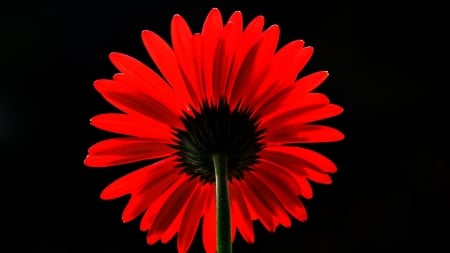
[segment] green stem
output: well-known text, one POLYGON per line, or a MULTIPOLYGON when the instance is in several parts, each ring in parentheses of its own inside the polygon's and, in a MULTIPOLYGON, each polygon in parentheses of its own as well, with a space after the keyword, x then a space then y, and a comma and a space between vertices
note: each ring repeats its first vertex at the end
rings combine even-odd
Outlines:
POLYGON ((228 185, 228 176, 227 159, 226 155, 222 154, 213 154, 213 160, 215 172, 216 192, 216 220, 217 224, 216 228, 217 230, 216 234, 217 238, 217 253, 232 253, 231 230, 230 205, 228 185))

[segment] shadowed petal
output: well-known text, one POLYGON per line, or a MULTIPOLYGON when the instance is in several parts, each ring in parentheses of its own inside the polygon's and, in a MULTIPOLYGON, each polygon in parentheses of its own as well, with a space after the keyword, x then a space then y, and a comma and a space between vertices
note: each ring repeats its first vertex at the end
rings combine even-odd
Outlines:
POLYGON ((147 186, 152 185, 153 180, 158 180, 164 178, 170 178, 174 176, 178 171, 174 169, 176 163, 173 161, 176 159, 172 158, 167 158, 150 165, 134 171, 116 180, 107 186, 102 192, 100 196, 102 200, 109 200, 121 197, 127 194, 136 194, 144 190, 147 186))
POLYGON ((295 189, 294 193, 307 199, 312 198, 313 194, 312 189, 310 183, 306 180, 307 176, 303 171, 294 170, 290 167, 282 166, 286 164, 277 163, 270 160, 271 158, 276 160, 276 158, 271 155, 265 156, 266 154, 265 152, 261 156, 263 157, 260 159, 261 165, 257 168, 262 169, 269 169, 275 172, 279 173, 279 177, 284 177, 285 184, 288 185, 290 181, 294 181, 294 185, 290 184, 290 189, 293 190, 295 189))
POLYGON ((231 209, 233 214, 233 218, 235 219, 234 223, 236 224, 237 228, 242 236, 247 242, 252 243, 254 242, 254 235, 252 219, 248 210, 247 204, 245 201, 240 188, 236 183, 229 184, 231 209))
MULTIPOLYGON (((182 185, 190 179, 187 175, 182 174, 177 177, 175 182, 152 202, 152 205, 147 209, 142 218, 140 224, 140 229, 143 231, 147 231, 151 228, 159 212, 168 200, 171 195, 182 185)), ((147 239, 152 235, 148 231, 147 239)))
POLYGON ((261 67, 269 63, 269 61, 272 57, 277 45, 279 37, 279 26, 272 26, 263 33, 259 39, 248 52, 243 60, 238 73, 235 80, 233 84, 232 90, 230 98, 230 103, 232 107, 240 100, 246 98, 245 94, 248 94, 251 89, 254 89, 253 82, 253 80, 257 78, 259 73, 265 69, 261 67))
POLYGON ((230 97, 233 90, 235 81, 240 70, 244 60, 247 56, 250 50, 258 40, 262 34, 262 30, 264 26, 264 16, 259 16, 254 18, 245 29, 243 33, 239 39, 239 43, 237 46, 235 56, 233 60, 233 65, 230 71, 229 79, 228 79, 226 87, 227 91, 226 92, 227 98, 231 98, 230 97))
POLYGON ((269 207, 267 202, 264 200, 264 196, 260 195, 261 193, 256 189, 253 188, 256 186, 251 186, 251 182, 246 179, 245 181, 239 181, 238 183, 241 190, 243 194, 249 208, 250 213, 253 220, 258 219, 269 232, 274 232, 278 224, 278 219, 276 219, 275 212, 272 208, 269 207))
POLYGON ((154 139, 160 139, 162 143, 171 143, 170 139, 172 138, 171 129, 167 125, 148 117, 139 117, 135 115, 122 114, 118 113, 107 113, 94 116, 91 120, 91 124, 94 126, 103 130, 115 133, 133 136, 138 137, 154 139))
POLYGON ((270 113, 265 114, 261 114, 261 124, 263 127, 270 126, 266 122, 280 115, 294 111, 296 111, 296 113, 300 113, 304 111, 307 111, 319 108, 326 105, 330 103, 329 99, 326 95, 319 93, 309 93, 302 97, 296 99, 296 101, 287 101, 278 105, 277 107, 270 109, 270 113))
POLYGON ((194 62, 194 56, 193 47, 192 43, 193 37, 192 33, 188 25, 184 19, 179 15, 174 15, 171 25, 171 34, 173 50, 179 66, 181 73, 195 106, 201 102, 201 90, 198 84, 200 81, 197 75, 194 62))
MULTIPOLYGON (((163 193, 173 185, 176 181, 178 177, 177 172, 172 166, 165 170, 161 170, 155 171, 148 177, 146 181, 141 178, 128 179, 126 183, 130 189, 128 190, 131 194, 131 197, 122 214, 122 218, 123 222, 127 222, 132 220, 143 212, 163 193)), ((104 190, 102 194, 103 198, 112 192, 118 192, 118 189, 112 189, 111 186, 104 190)))
POLYGON ((276 170, 277 168, 270 164, 266 163, 262 164, 255 165, 255 170, 253 174, 261 180, 267 187, 271 189, 275 195, 280 201, 285 209, 295 218, 300 221, 304 221, 307 219, 307 215, 306 210, 303 204, 300 200, 296 195, 297 191, 297 186, 293 180, 287 175, 276 170))
POLYGON ((94 167, 101 167, 112 166, 129 163, 150 159, 160 158, 171 155, 175 152, 173 149, 161 142, 161 140, 146 139, 131 137, 125 138, 115 138, 102 141, 95 144, 89 148, 88 153, 89 153, 84 162, 87 166, 94 167))
POLYGON ((121 85, 120 82, 104 79, 94 81, 94 87, 108 102, 122 111, 129 114, 136 114, 142 117, 149 117, 159 121, 168 125, 172 125, 177 126, 181 123, 176 113, 163 104, 159 101, 153 98, 146 93, 140 91, 129 86, 121 85))
POLYGON ((268 126, 270 125, 283 124, 283 126, 303 124, 320 120, 328 118, 333 117, 342 113, 343 112, 343 108, 337 105, 333 104, 324 104, 320 105, 310 106, 307 107, 294 109, 290 111, 285 111, 270 119, 265 121, 264 124, 268 126))
POLYGON ((215 54, 218 43, 223 31, 223 26, 221 13, 217 8, 213 8, 208 14, 206 18, 203 26, 201 35, 203 43, 202 49, 203 53, 203 62, 202 66, 203 80, 206 90, 206 98, 210 98, 213 97, 213 88, 216 84, 213 81, 213 70, 216 61, 215 54))
POLYGON ((260 115, 268 115, 280 113, 279 109, 284 110, 292 110, 301 106, 307 106, 310 102, 312 106, 314 101, 308 101, 320 95, 329 103, 329 102, 325 95, 317 93, 308 93, 317 87, 325 80, 328 75, 328 71, 320 71, 304 77, 292 84, 288 83, 284 85, 272 85, 270 88, 262 89, 262 91, 267 90, 262 94, 266 97, 254 96, 258 98, 255 102, 255 108, 260 115))
POLYGON ((339 141, 344 139, 344 135, 340 131, 330 127, 318 125, 295 125, 285 126, 275 125, 278 127, 274 127, 267 131, 265 139, 267 143, 270 143, 271 145, 276 144, 301 143, 309 143, 332 142, 339 141))
POLYGON ((169 240, 179 231, 179 227, 183 218, 185 213, 185 209, 193 193, 196 186, 199 182, 197 178, 193 180, 187 180, 182 183, 179 187, 172 192, 172 194, 167 196, 167 200, 162 206, 154 220, 154 221, 148 232, 147 240, 150 244, 154 244, 156 242, 161 239, 163 243, 164 242, 169 240))
POLYGON ((209 187, 204 185, 199 185, 196 189, 196 191, 192 194, 192 198, 188 204, 183 218, 181 222, 179 231, 177 244, 178 252, 185 253, 190 246, 196 233, 200 220, 203 215, 205 207, 208 201, 207 200, 211 198, 210 195, 209 187))
POLYGON ((331 173, 336 172, 337 169, 335 165, 331 160, 324 156, 314 151, 300 147, 288 146, 268 146, 266 150, 273 153, 271 154, 276 154, 280 158, 285 158, 283 159, 278 159, 278 162, 283 161, 283 163, 289 163, 295 166, 296 164, 306 163, 314 168, 324 172, 331 173))
POLYGON ((203 243, 206 253, 216 253, 216 210, 215 206, 216 202, 215 191, 215 185, 210 183, 209 187, 209 191, 212 193, 206 203, 204 217, 203 216, 202 233, 203 243))
POLYGON ((151 31, 146 30, 142 32, 142 38, 144 45, 152 59, 167 81, 174 90, 176 92, 179 94, 179 98, 182 99, 185 104, 192 104, 191 102, 192 100, 186 84, 183 79, 179 69, 177 60, 173 51, 170 47, 160 36, 155 33, 151 31))
POLYGON ((137 89, 138 91, 147 95, 167 106, 176 113, 183 108, 178 99, 172 99, 178 95, 162 78, 146 65, 130 56, 120 53, 111 53, 109 56, 111 62, 123 73, 114 75, 114 80, 119 82, 131 88, 131 87, 137 89))

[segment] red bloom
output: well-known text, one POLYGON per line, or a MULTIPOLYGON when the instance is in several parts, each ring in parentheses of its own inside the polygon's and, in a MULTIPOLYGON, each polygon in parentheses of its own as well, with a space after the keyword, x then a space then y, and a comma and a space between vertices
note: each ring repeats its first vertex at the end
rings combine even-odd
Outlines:
POLYGON ((131 195, 122 217, 125 223, 142 214, 140 228, 148 233, 147 240, 149 244, 169 241, 178 233, 178 252, 185 253, 189 247, 202 218, 203 241, 206 252, 212 253, 216 250, 214 171, 211 158, 213 153, 222 152, 228 156, 232 231, 233 239, 237 229, 247 242, 254 242, 253 221, 258 219, 268 231, 274 232, 278 225, 291 226, 290 216, 305 222, 307 215, 299 196, 308 199, 313 196, 310 181, 325 184, 332 183, 329 174, 337 171, 333 162, 320 154, 295 144, 339 141, 345 136, 337 130, 311 122, 339 115, 344 109, 330 103, 326 96, 312 91, 327 78, 329 72, 319 71, 296 80, 298 74, 312 56, 313 47, 304 47, 304 41, 296 40, 277 50, 279 27, 275 25, 263 30, 264 20, 263 16, 255 17, 244 30, 241 12, 234 12, 224 26, 219 10, 213 8, 206 19, 201 33, 192 34, 182 16, 174 15, 171 26, 172 47, 152 31, 143 31, 142 36, 145 47, 162 75, 160 75, 134 58, 120 53, 110 53, 110 59, 120 72, 110 80, 101 79, 94 83, 95 89, 110 103, 122 111, 121 113, 108 113, 95 116, 91 122, 95 127, 125 136, 101 141, 90 148, 85 164, 91 167, 106 167, 150 159, 159 159, 159 161, 126 175, 107 186, 101 194, 101 198, 107 200, 131 195))

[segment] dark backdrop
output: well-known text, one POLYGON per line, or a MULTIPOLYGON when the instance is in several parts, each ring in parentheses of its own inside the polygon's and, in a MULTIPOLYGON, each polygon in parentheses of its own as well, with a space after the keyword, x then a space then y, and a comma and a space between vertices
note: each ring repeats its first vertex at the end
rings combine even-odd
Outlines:
MULTIPOLYGON (((176 252, 175 241, 150 247, 145 242, 145 233, 139 232, 137 221, 123 225, 120 218, 126 199, 107 202, 99 200, 99 193, 108 183, 125 173, 127 169, 95 170, 86 168, 82 162, 89 146, 107 136, 89 125, 89 117, 112 109, 94 90, 92 84, 95 79, 111 77, 116 71, 108 61, 108 53, 114 51, 123 52, 150 63, 140 39, 140 31, 149 28, 169 40, 170 21, 174 13, 182 14, 195 32, 200 30, 203 20, 211 7, 219 7, 225 19, 235 10, 242 10, 246 22, 257 15, 265 15, 267 25, 277 23, 281 28, 281 45, 298 38, 315 47, 315 55, 303 73, 326 69, 332 74, 319 90, 327 94, 331 100, 345 108, 345 113, 328 122, 346 134, 345 142, 317 145, 315 149, 335 160, 339 169, 331 186, 313 185, 315 197, 306 203, 310 218, 306 223, 294 222, 290 229, 279 228, 275 234, 268 233, 257 223, 255 245, 248 245, 238 236, 234 252, 385 252, 390 249, 429 252, 449 252, 449 169, 448 76, 449 61, 446 36, 448 19, 444 6, 432 1, 392 5, 391 1, 204 1, 106 1, 102 3, 91 1, 5 1, 0 6, 0 37, 1 61, 0 87, 1 229, 5 231, 1 237, 1 252, 176 252)), ((190 252, 202 252, 201 238, 198 233, 190 252)))

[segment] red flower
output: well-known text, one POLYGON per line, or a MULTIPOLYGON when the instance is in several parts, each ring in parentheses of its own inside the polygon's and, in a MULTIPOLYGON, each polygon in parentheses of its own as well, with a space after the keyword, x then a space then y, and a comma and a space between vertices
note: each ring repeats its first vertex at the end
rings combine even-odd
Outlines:
POLYGON ((304 41, 296 40, 277 50, 279 27, 275 25, 263 30, 264 20, 263 16, 255 17, 244 30, 241 12, 234 12, 224 26, 220 11, 213 8, 206 19, 201 33, 192 34, 182 16, 174 15, 171 26, 172 47, 152 31, 143 31, 142 36, 145 47, 159 70, 161 75, 130 56, 118 53, 110 53, 110 59, 120 72, 111 80, 101 79, 94 83, 95 89, 110 103, 123 112, 96 115, 91 122, 95 127, 125 136, 101 141, 90 148, 85 164, 91 167, 106 167, 150 159, 160 160, 124 176, 106 187, 100 197, 106 200, 131 195, 123 213, 123 221, 127 222, 142 214, 140 228, 148 233, 147 240, 149 244, 169 241, 178 233, 178 252, 185 253, 189 247, 202 218, 203 241, 206 252, 212 253, 216 250, 214 171, 211 158, 214 152, 222 152, 228 156, 232 231, 233 239, 237 229, 247 242, 252 243, 254 238, 252 221, 259 220, 267 230, 274 232, 278 225, 289 227, 291 223, 290 215, 301 222, 308 218, 300 197, 308 199, 313 196, 310 181, 325 184, 332 183, 329 174, 337 171, 333 162, 320 154, 296 144, 339 141, 345 136, 337 130, 311 122, 339 115, 344 109, 330 103, 326 96, 312 91, 327 78, 329 72, 321 71, 307 75, 297 80, 297 76, 313 54, 313 47, 304 47, 304 41))

